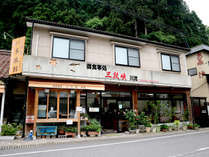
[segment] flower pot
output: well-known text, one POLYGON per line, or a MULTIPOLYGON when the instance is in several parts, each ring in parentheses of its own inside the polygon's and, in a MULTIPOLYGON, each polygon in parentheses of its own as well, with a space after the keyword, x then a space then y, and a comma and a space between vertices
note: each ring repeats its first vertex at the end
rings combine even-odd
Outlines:
POLYGON ((136 132, 136 130, 129 130, 130 135, 131 134, 135 134, 136 132))
POLYGON ((170 127, 169 126, 168 131, 172 131, 173 129, 174 128, 170 127))
POLYGON ((139 132, 141 133, 145 132, 145 126, 143 125, 138 125, 139 132))
POLYGON ((151 127, 146 127, 146 132, 149 133, 150 133, 151 129, 151 127))
POLYGON ((152 130, 153 133, 156 133, 157 132, 157 128, 155 127, 153 127, 152 130))
POLYGON ((136 129, 136 134, 140 133, 140 129, 136 129))
POLYGON ((86 131, 81 131, 80 135, 84 137, 86 136, 86 131))
POLYGON ((156 128, 156 132, 160 132, 161 130, 160 131, 160 126, 157 126, 156 128))
POLYGON ((164 132, 167 132, 167 129, 163 129, 160 131, 164 132))
POLYGON ((59 130, 58 131, 59 136, 60 135, 64 135, 65 133, 65 131, 61 129, 59 130))
POLYGON ((98 136, 99 134, 99 132, 93 131, 89 131, 87 132, 88 136, 98 136))
POLYGON ((65 135, 68 136, 75 137, 76 135, 76 133, 72 132, 65 132, 65 135))
POLYGON ((182 129, 182 130, 186 131, 187 130, 187 126, 183 126, 182 129))

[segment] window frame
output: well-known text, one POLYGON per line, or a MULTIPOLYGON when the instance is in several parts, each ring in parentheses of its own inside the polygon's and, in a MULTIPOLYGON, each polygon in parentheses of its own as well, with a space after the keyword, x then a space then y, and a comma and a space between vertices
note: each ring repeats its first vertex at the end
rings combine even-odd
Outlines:
POLYGON ((115 45, 114 48, 115 63, 115 65, 122 66, 134 67, 139 68, 141 67, 140 56, 139 48, 127 47, 128 46, 115 45), (127 65, 123 64, 120 64, 116 62, 116 49, 117 47, 121 48, 125 48, 127 51, 127 65), (128 49, 133 49, 138 51, 138 55, 139 61, 138 59, 139 65, 138 66, 134 65, 129 65, 129 53, 128 49))
POLYGON ((176 72, 181 72, 181 66, 180 59, 179 55, 169 54, 165 53, 161 53, 161 66, 163 71, 167 71, 176 72), (170 66, 171 70, 165 69, 163 67, 163 60, 162 56, 164 55, 169 56, 170 64, 170 66), (172 61, 171 62, 171 57, 177 57, 178 58, 179 66, 179 71, 173 70, 172 61))
POLYGON ((52 47, 52 53, 51 51, 52 55, 51 54, 52 58, 65 59, 70 60, 81 61, 85 62, 85 58, 86 48, 86 44, 85 40, 73 38, 62 37, 58 36, 53 36, 52 47), (69 42, 68 54, 68 58, 55 57, 54 54, 54 40, 55 38, 62 39, 67 39, 69 42), (70 53, 71 46, 70 48, 71 41, 79 41, 83 42, 84 46, 84 55, 83 60, 77 59, 73 59, 69 57, 71 56, 70 53))

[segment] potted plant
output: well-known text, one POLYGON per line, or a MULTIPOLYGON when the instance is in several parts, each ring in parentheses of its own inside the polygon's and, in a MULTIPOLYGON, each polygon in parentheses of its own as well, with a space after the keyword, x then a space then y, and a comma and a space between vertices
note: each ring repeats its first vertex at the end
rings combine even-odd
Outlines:
POLYGON ((160 126, 156 126, 156 132, 160 132, 161 130, 160 126))
POLYGON ((65 131, 65 126, 58 126, 58 134, 60 135, 64 135, 65 133, 64 129, 65 131))
POLYGON ((89 136, 96 136, 100 135, 101 130, 101 126, 99 122, 95 119, 91 119, 89 122, 89 125, 86 126, 87 134, 89 136))
POLYGON ((89 127, 85 126, 82 126, 81 129, 81 133, 80 131, 81 136, 85 137, 86 136, 87 128, 89 127))
POLYGON ((193 126, 194 131, 195 130, 198 130, 200 126, 200 124, 199 126, 196 122, 193 126))
POLYGON ((4 136, 4 140, 5 139, 11 140, 14 139, 15 136, 18 130, 17 126, 14 122, 13 124, 3 124, 2 127, 1 136, 4 136))
POLYGON ((136 133, 136 126, 137 122, 136 117, 136 113, 132 110, 130 110, 125 113, 125 117, 128 121, 128 129, 130 133, 136 133))
POLYGON ((139 116, 138 114, 136 117, 136 123, 138 127, 140 133, 141 132, 145 132, 146 130, 145 131, 145 126, 147 118, 147 117, 144 112, 141 112, 139 116))
POLYGON ((147 122, 145 125, 146 132, 149 133, 150 133, 152 125, 152 123, 151 122, 147 122))
POLYGON ((179 120, 175 120, 174 123, 174 130, 178 131, 180 128, 180 121, 179 120))
POLYGON ((186 131, 187 129, 187 124, 185 123, 183 123, 182 130, 186 131))
POLYGON ((191 123, 190 122, 187 126, 188 129, 193 129, 193 124, 191 123))
POLYGON ((164 124, 162 124, 161 126, 160 124, 161 131, 166 132, 168 129, 169 128, 168 125, 164 124))
POLYGON ((68 136, 75 137, 77 132, 77 128, 75 127, 65 127, 64 132, 65 130, 65 135, 68 136))

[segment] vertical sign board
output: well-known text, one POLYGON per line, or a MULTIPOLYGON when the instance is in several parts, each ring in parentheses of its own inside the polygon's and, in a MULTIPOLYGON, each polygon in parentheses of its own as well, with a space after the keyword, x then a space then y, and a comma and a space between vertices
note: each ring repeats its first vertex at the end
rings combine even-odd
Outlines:
POLYGON ((20 37, 20 38, 13 39, 12 44, 12 48, 10 62, 9 75, 18 74, 22 72, 23 55, 24 53, 25 39, 25 35, 24 37, 20 37))

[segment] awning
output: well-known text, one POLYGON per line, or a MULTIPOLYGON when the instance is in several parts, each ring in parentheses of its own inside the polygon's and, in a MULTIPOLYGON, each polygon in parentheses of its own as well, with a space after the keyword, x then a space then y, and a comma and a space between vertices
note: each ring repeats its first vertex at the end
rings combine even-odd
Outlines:
POLYGON ((50 81, 29 81, 29 87, 42 88, 48 88, 65 89, 77 89, 94 90, 98 90, 103 91, 105 90, 105 86, 102 84, 86 83, 72 83, 66 82, 50 81))
POLYGON ((5 89, 4 85, 0 85, 0 93, 4 93, 5 89))

